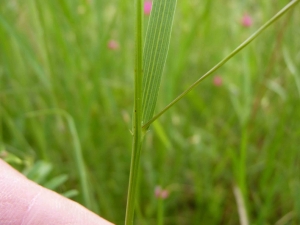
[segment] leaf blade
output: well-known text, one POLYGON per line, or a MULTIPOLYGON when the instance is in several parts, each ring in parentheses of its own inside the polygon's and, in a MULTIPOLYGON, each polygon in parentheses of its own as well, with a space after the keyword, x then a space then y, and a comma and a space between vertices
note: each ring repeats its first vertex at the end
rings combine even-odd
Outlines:
POLYGON ((154 0, 153 4, 153 8, 151 13, 146 35, 144 50, 144 57, 143 66, 144 70, 143 83, 143 95, 142 110, 143 114, 142 119, 142 123, 149 121, 153 116, 157 99, 162 76, 164 67, 168 53, 171 35, 173 20, 176 7, 177 0, 154 0))

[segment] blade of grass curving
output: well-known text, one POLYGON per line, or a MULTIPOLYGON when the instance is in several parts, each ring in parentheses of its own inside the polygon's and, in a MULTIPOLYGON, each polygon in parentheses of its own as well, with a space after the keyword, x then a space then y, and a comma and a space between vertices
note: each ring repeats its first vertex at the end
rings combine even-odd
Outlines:
POLYGON ((176 6, 177 0, 154 0, 153 7, 147 29, 144 50, 144 59, 143 63, 144 69, 143 86, 143 90, 142 113, 143 111, 142 121, 148 121, 152 118, 157 100, 162 75, 168 52, 171 34, 173 20, 176 6))
POLYGON ((206 73, 202 76, 187 89, 177 97, 162 110, 157 114, 145 123, 143 123, 143 129, 146 130, 151 124, 153 122, 157 119, 176 103, 184 97, 192 90, 197 86, 198 86, 200 82, 220 68, 222 66, 234 56, 238 53, 254 40, 257 37, 266 29, 272 24, 276 21, 288 11, 294 7, 300 0, 293 0, 282 9, 274 16, 262 26, 254 33, 247 39, 234 50, 226 57, 222 60, 206 73))
POLYGON ((92 203, 91 192, 88 179, 81 146, 78 135, 74 120, 73 119, 71 115, 65 111, 60 109, 51 109, 47 110, 43 110, 30 112, 26 114, 27 117, 31 117, 47 115, 51 114, 55 115, 59 115, 65 118, 67 122, 72 138, 74 150, 74 156, 76 165, 78 172, 84 204, 87 208, 92 209, 92 203))

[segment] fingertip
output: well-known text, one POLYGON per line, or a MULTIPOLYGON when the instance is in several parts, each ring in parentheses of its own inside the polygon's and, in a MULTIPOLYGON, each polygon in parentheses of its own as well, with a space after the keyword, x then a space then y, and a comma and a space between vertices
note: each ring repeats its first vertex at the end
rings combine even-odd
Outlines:
POLYGON ((0 225, 14 225, 21 224, 40 225, 44 224, 51 225, 64 225, 68 224, 77 225, 87 224, 92 225, 110 225, 112 224, 94 213, 88 210, 79 204, 39 185, 29 180, 10 166, 0 159, 0 225))

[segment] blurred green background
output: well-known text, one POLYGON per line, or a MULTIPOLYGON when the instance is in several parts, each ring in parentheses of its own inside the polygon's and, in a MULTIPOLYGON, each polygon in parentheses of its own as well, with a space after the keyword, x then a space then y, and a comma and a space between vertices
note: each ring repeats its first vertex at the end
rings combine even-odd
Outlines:
MULTIPOLYGON (((89 208, 103 217, 117 224, 122 224, 124 220, 131 151, 131 117, 133 105, 134 43, 134 12, 133 1, 125 0, 0 0, 0 156, 36 181, 84 204, 80 183, 80 173, 76 159, 76 151, 81 150, 87 171, 88 185, 91 202, 89 208)), ((300 224, 300 40, 300 17, 298 5, 250 45, 153 124, 146 137, 142 156, 136 224, 157 224, 157 216, 163 212, 165 224, 239 224, 237 198, 232 190, 236 187, 241 191, 248 213, 250 224, 260 224, 293 225, 300 224), (161 199, 154 194, 158 186, 168 192, 167 198, 161 199)), ((236 47, 290 1, 218 0, 178 1, 170 48, 157 108, 161 109, 236 47), (250 17, 252 23, 247 26, 242 21, 245 16, 250 17)), ((145 27, 150 16, 145 15, 145 27)))

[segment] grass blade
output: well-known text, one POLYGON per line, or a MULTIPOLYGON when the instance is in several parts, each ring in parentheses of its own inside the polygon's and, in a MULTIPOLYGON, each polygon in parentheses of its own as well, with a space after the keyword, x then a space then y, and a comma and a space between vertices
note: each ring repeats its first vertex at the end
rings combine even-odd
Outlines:
POLYGON ((67 122, 71 135, 73 143, 74 151, 74 156, 78 171, 78 175, 80 182, 83 199, 84 204, 87 208, 92 209, 92 205, 91 190, 89 186, 89 182, 82 152, 81 144, 79 140, 78 133, 75 124, 74 120, 70 114, 63 110, 59 109, 50 109, 46 110, 43 110, 30 112, 25 115, 29 117, 40 116, 50 114, 54 114, 60 115, 60 116, 65 118, 67 122))
POLYGON ((142 113, 143 111, 142 121, 149 121, 153 116, 156 103, 163 70, 166 60, 169 47, 170 40, 173 20, 176 6, 177 0, 154 0, 153 7, 150 18, 147 30, 144 49, 144 59, 143 63, 144 67, 143 88, 143 92, 142 113))

